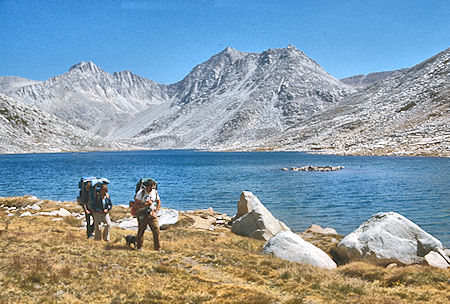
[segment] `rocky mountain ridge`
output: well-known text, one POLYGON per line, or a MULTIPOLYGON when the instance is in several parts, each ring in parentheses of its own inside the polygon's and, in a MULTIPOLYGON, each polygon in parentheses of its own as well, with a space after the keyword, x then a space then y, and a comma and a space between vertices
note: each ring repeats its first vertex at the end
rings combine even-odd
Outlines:
POLYGON ((262 53, 245 53, 228 48, 198 66, 182 81, 170 87, 176 92, 169 106, 161 105, 162 110, 157 109, 148 113, 145 120, 147 127, 140 121, 131 128, 135 134, 129 132, 130 128, 119 130, 117 138, 132 138, 137 145, 162 148, 213 148, 228 149, 233 147, 244 148, 256 146, 263 140, 276 135, 297 124, 307 116, 322 110, 354 92, 354 89, 341 83, 327 73, 316 63, 294 47, 290 46, 284 49, 270 49, 262 53))
POLYGON ((278 142, 272 141, 268 144, 302 150, 311 150, 342 154, 408 155, 429 155, 450 156, 450 48, 411 68, 394 73, 389 76, 350 96, 341 103, 309 118, 304 125, 287 134, 283 134, 278 142))
POLYGON ((0 91, 24 103, 56 116, 76 127, 120 143, 147 148, 189 148, 221 150, 251 150, 255 149, 316 151, 320 152, 348 154, 450 155, 449 115, 449 49, 409 69, 354 76, 339 81, 327 73, 314 61, 293 46, 282 49, 270 49, 260 53, 245 53, 229 47, 194 68, 182 81, 169 85, 160 84, 127 71, 107 73, 91 62, 82 62, 71 67, 67 73, 39 82, 0 77, 0 91))
POLYGON ((365 88, 371 85, 376 82, 386 78, 396 73, 400 73, 405 71, 408 69, 399 69, 401 70, 387 71, 370 73, 366 75, 362 74, 348 77, 340 79, 340 81, 355 88, 355 89, 360 90, 365 88))
POLYGON ((109 135, 114 129, 129 120, 131 116, 147 108, 152 105, 164 102, 167 98, 166 87, 127 71, 111 74, 107 73, 91 62, 81 62, 71 67, 67 73, 52 78, 45 81, 21 87, 7 95, 11 97, 55 115, 75 126, 94 134, 109 135))
POLYGON ((70 151, 109 150, 117 150, 125 147, 119 144, 113 143, 75 127, 50 114, 45 113, 35 108, 31 107, 0 93, 0 153, 15 153, 52 152, 70 151))

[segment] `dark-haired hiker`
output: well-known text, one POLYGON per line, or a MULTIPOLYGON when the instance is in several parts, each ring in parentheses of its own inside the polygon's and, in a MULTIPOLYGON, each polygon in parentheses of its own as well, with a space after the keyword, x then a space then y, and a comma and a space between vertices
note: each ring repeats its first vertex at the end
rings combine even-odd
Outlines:
POLYGON ((161 207, 161 203, 159 195, 156 189, 156 182, 152 180, 149 180, 144 183, 145 188, 142 189, 136 193, 135 200, 139 207, 138 216, 138 223, 137 246, 138 250, 142 248, 143 240, 143 236, 148 224, 151 228, 153 235, 154 249, 160 251, 160 234, 159 225, 157 217, 157 213, 161 207))
POLYGON ((88 239, 93 237, 94 225, 94 221, 93 217, 92 210, 90 210, 90 200, 91 194, 90 196, 91 186, 91 181, 87 181, 85 185, 81 192, 81 205, 85 213, 85 214, 87 234, 88 239))
POLYGON ((105 223, 105 227, 103 231, 103 241, 110 241, 111 219, 110 221, 109 211, 111 210, 112 206, 111 200, 108 193, 108 188, 106 184, 101 186, 99 193, 96 193, 92 202, 91 203, 91 208, 93 212, 95 231, 95 240, 101 240, 101 232, 99 226, 101 222, 105 223))

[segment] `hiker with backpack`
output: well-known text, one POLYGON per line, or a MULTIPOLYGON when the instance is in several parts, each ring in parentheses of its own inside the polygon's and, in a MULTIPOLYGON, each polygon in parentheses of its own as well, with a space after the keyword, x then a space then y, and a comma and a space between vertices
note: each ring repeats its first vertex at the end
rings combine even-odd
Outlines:
POLYGON ((88 180, 84 182, 84 186, 82 188, 80 192, 81 206, 83 209, 85 214, 87 234, 87 238, 93 238, 94 225, 94 221, 92 212, 90 209, 90 197, 91 197, 90 193, 92 186, 92 180, 88 180))
POLYGON ((94 239, 98 241, 102 239, 99 225, 103 222, 105 225, 103 232, 103 240, 109 242, 110 238, 110 232, 112 223, 110 218, 109 213, 112 207, 112 203, 110 197, 108 193, 108 187, 106 183, 98 183, 95 187, 95 191, 94 196, 91 202, 91 208, 93 212, 95 232, 95 236, 94 239))
POLYGON ((146 179, 148 180, 143 181, 143 187, 135 194, 134 208, 136 208, 136 213, 138 220, 137 249, 140 250, 143 244, 143 236, 147 226, 150 226, 153 234, 154 250, 160 251, 160 234, 159 225, 157 217, 157 213, 161 207, 161 203, 159 195, 157 191, 157 182, 151 179, 146 179))
POLYGON ((85 214, 86 226, 86 231, 88 239, 93 238, 94 225, 94 221, 92 211, 90 208, 90 206, 93 194, 93 189, 98 180, 107 180, 105 179, 98 179, 92 176, 86 176, 82 177, 78 183, 79 193, 77 197, 77 201, 82 208, 85 214))

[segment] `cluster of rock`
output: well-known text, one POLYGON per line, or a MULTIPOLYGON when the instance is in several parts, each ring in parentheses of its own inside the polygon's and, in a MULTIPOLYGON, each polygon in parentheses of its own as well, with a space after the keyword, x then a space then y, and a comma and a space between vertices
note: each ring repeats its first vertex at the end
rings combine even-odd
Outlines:
MULTIPOLYGON (((342 239, 336 247, 336 260, 342 263, 357 261, 363 261, 378 265, 386 266, 394 263, 398 265, 406 265, 426 263, 432 267, 446 268, 450 267, 450 260, 441 242, 423 230, 417 225, 400 214, 392 212, 374 214, 357 229, 342 239)), ((294 233, 283 223, 278 220, 267 210, 253 193, 243 190, 238 205, 238 211, 232 222, 231 230, 237 234, 267 240, 262 251, 286 260, 307 264, 326 269, 332 269, 337 267, 335 262, 323 251, 305 240, 299 235, 294 233)), ((317 225, 312 225, 306 232, 326 234, 337 234, 333 228, 323 228, 317 225)))
MULTIPOLYGON (((4 205, 0 205, 6 212, 7 216, 14 216, 18 214, 19 218, 35 216, 50 216, 52 221, 61 221, 66 217, 73 217, 82 221, 82 227, 86 227, 85 215, 77 212, 70 212, 61 206, 59 210, 45 211, 41 211, 40 205, 44 202, 32 196, 28 196, 24 199, 33 204, 22 207, 9 207, 4 205), (38 211, 40 212, 33 212, 38 211)), ((157 213, 159 225, 162 229, 178 222, 178 211, 173 209, 162 209, 157 213)), ((124 229, 138 230, 138 223, 136 218, 128 217, 127 218, 123 218, 116 221, 112 220, 112 226, 124 229)), ((118 205, 117 208, 128 208, 128 206, 118 205)), ((57 203, 64 204, 61 201, 57 203)))
MULTIPOLYGON (((200 230, 207 231, 213 231, 219 229, 231 229, 230 223, 231 217, 215 211, 211 207, 205 210, 188 210, 184 212, 173 209, 162 208, 158 213, 158 222, 161 230, 167 229, 172 225, 178 223, 180 215, 185 218, 189 218, 189 227, 200 230)), ((19 198, 28 205, 21 207, 10 207, 0 204, 0 208, 4 208, 7 216, 17 216, 20 218, 36 216, 50 216, 52 221, 61 221, 66 217, 73 217, 81 221, 81 229, 86 227, 85 215, 77 212, 71 212, 64 208, 66 203, 68 208, 73 203, 55 202, 58 206, 62 205, 59 210, 41 211, 41 204, 45 202, 33 196, 27 196, 19 198)), ((116 220, 112 220, 112 226, 127 230, 138 231, 138 222, 136 218, 130 216, 116 220)), ((118 208, 128 209, 128 205, 117 205, 113 207, 118 208)))
POLYGON ((231 227, 230 225, 231 217, 221 213, 214 211, 212 207, 210 207, 206 210, 187 210, 183 215, 190 219, 191 219, 192 223, 191 227, 201 230, 206 230, 213 231, 217 229, 223 228, 230 229, 231 227))
MULTIPOLYGON (((330 171, 335 171, 340 170, 346 168, 343 166, 304 166, 300 167, 291 167, 290 170, 295 171, 310 171, 308 172, 315 171, 319 171, 323 172, 330 171)), ((282 168, 283 171, 288 171, 289 169, 285 167, 286 168, 282 168)))
POLYGON ((294 233, 282 222, 276 219, 252 192, 246 191, 242 191, 238 206, 238 211, 236 215, 233 219, 231 228, 234 233, 245 236, 266 240, 263 250, 264 253, 269 253, 286 260, 313 265, 317 267, 328 269, 332 269, 337 267, 336 263, 324 252, 314 245, 304 240, 298 235, 294 233))
MULTIPOLYGON (((333 238, 337 235, 336 230, 313 225, 304 233, 330 235, 337 244, 333 256, 338 263, 346 263, 356 261, 363 261, 377 265, 391 267, 395 265, 427 264, 434 267, 443 268, 450 268, 450 259, 448 255, 448 250, 443 247, 442 243, 410 220, 395 212, 381 212, 372 216, 339 242, 333 238)), ((238 202, 236 215, 232 218, 217 212, 212 209, 181 212, 173 209, 163 209, 157 214, 161 230, 179 222, 179 215, 190 219, 190 227, 201 230, 231 229, 236 234, 266 241, 261 252, 274 255, 279 258, 299 263, 307 264, 326 269, 333 269, 337 267, 336 262, 325 252, 292 231, 287 225, 275 218, 253 193, 248 191, 243 191, 238 202)), ((19 208, 0 205, 5 211, 7 216, 17 216, 21 218, 33 216, 51 216, 53 221, 60 221, 67 217, 74 217, 80 220, 84 220, 84 215, 76 212, 70 212, 61 206, 59 210, 41 211, 42 201, 34 197, 25 197, 26 202, 30 204, 19 208)), ((137 218, 126 217, 113 222, 113 226, 124 229, 138 230, 137 218)), ((118 205, 119 208, 128 208, 128 206, 118 205)), ((65 203, 58 202, 58 206, 65 203)))

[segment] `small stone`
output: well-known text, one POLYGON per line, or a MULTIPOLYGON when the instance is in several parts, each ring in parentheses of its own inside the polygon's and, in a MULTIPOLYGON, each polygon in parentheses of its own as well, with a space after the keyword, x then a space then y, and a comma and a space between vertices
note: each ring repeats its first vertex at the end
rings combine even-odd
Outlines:
POLYGON ((63 208, 61 208, 57 211, 57 215, 60 216, 64 217, 73 215, 70 212, 63 208))
POLYGON ((398 266, 396 263, 392 263, 388 265, 387 264, 386 269, 390 269, 395 268, 398 266))
POLYGON ((212 207, 209 207, 207 210, 207 211, 209 215, 213 215, 214 211, 212 207))
POLYGON ((310 232, 322 234, 337 234, 336 230, 332 228, 322 228, 321 226, 314 224, 313 224, 304 232, 310 232))
POLYGON ((447 256, 450 256, 450 249, 446 249, 448 248, 444 249, 444 253, 445 252, 447 256))
POLYGON ((32 216, 31 212, 27 211, 23 213, 18 217, 32 216))
POLYGON ((444 269, 449 267, 449 265, 445 259, 438 253, 434 251, 430 251, 424 258, 428 265, 432 267, 440 268, 444 269))
POLYGON ((36 210, 40 210, 41 208, 38 203, 36 203, 34 204, 30 206, 29 205, 29 209, 36 210))

